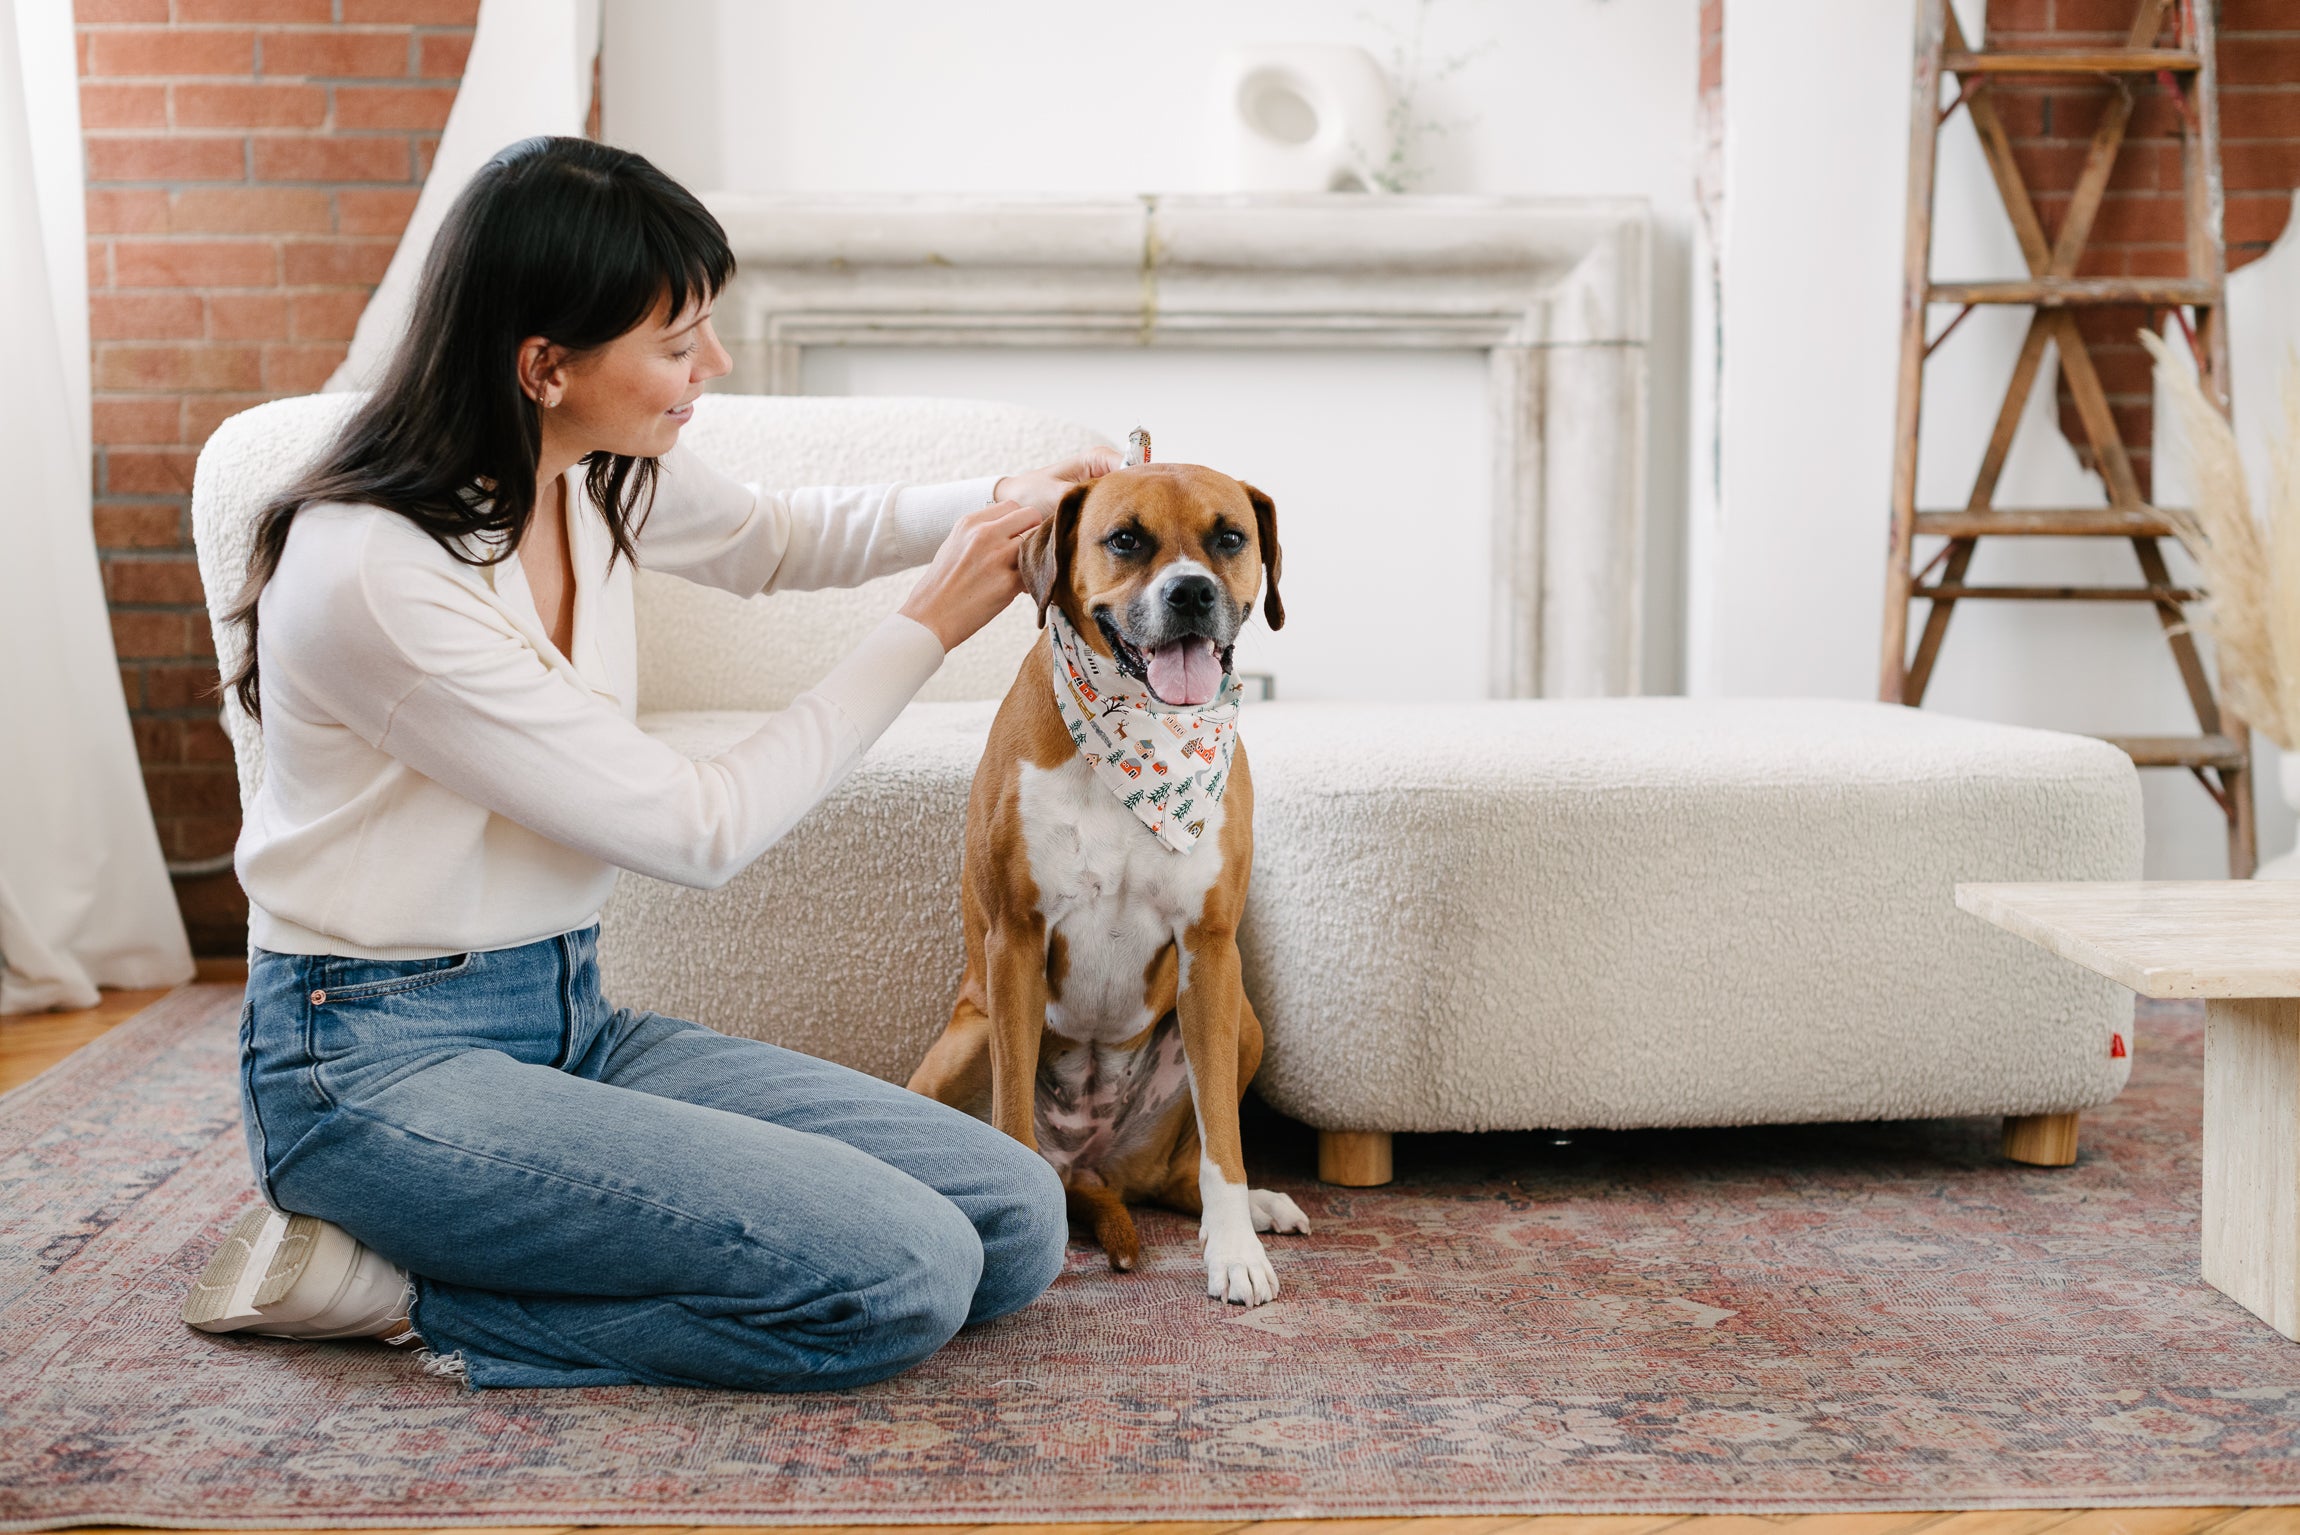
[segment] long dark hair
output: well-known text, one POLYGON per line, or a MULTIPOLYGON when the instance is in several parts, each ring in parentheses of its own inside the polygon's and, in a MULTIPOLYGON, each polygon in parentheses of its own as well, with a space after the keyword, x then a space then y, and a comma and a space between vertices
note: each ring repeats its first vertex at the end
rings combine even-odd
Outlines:
MULTIPOLYGON (((258 599, 278 567, 294 517, 307 503, 370 502, 407 517, 466 565, 494 564, 515 551, 532 517, 541 444, 541 407, 519 384, 516 353, 524 338, 539 335, 575 353, 604 345, 638 325, 666 296, 673 316, 722 290, 735 266, 723 229, 695 197, 638 154, 583 139, 535 136, 502 150, 476 173, 446 214, 422 269, 407 329, 380 382, 319 460, 258 514, 247 580, 226 621, 245 625, 247 654, 224 684, 254 718, 261 708, 256 639, 258 599)), ((585 458, 587 491, 612 532, 614 558, 635 557, 633 538, 653 501, 656 461, 600 452, 585 458)))

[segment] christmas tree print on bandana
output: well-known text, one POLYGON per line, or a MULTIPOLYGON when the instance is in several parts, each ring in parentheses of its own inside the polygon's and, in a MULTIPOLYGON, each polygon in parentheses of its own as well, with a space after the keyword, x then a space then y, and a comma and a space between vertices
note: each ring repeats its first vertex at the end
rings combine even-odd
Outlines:
POLYGON ((1178 708, 1158 702, 1145 683, 1126 674, 1113 661, 1086 646, 1058 607, 1047 612, 1055 701, 1073 741, 1098 778, 1165 847, 1182 854, 1194 850, 1210 810, 1222 797, 1234 751, 1241 690, 1234 676, 1226 673, 1211 704, 1178 708))

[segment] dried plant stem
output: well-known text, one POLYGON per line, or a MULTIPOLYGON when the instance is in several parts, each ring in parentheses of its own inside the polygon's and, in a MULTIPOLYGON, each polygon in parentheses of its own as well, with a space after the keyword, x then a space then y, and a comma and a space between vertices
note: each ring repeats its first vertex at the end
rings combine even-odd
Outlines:
POLYGON ((2274 485, 2268 510, 2270 554, 2270 592, 2276 604, 2270 612, 2269 633, 2277 683, 2282 733, 2271 736, 2281 748, 2290 749, 2300 734, 2300 358, 2288 357, 2283 381, 2281 430, 2271 450, 2274 485))
POLYGON ((2300 489, 2289 470, 2294 451, 2291 417, 2300 406, 2287 390, 2287 431, 2278 452, 2279 470, 2272 525, 2264 529, 2252 514, 2239 453, 2230 423, 2207 401, 2190 371, 2172 362, 2172 352, 2160 337, 2147 330, 2139 332, 2178 410, 2189 445, 2195 490, 2193 509, 2166 509, 2197 563, 2207 601, 2201 625, 2214 641, 2222 694, 2229 707, 2285 749, 2291 749, 2300 720, 2300 489))

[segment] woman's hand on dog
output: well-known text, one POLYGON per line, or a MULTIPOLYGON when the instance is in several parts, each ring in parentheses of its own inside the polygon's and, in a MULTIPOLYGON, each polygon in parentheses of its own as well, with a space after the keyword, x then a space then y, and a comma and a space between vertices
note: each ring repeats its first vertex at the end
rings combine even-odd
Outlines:
POLYGON ((995 503, 961 517, 899 611, 931 629, 947 653, 994 618, 1023 590, 1018 564, 1022 543, 1076 483, 1093 479, 1123 466, 1123 456, 1117 450, 1097 447, 1063 463, 998 479, 994 487, 995 503))
POLYGON ((1042 518, 1053 514, 1064 494, 1076 484, 1098 478, 1123 466, 1124 455, 1114 448, 1093 448, 1068 461, 1041 469, 1003 477, 994 485, 993 500, 1015 502, 1035 508, 1042 518))
POLYGON ((1038 508, 1010 501, 1001 501, 961 516, 899 611, 931 629, 948 653, 986 624, 1024 590, 1017 563, 1023 542, 1044 520, 1038 508))

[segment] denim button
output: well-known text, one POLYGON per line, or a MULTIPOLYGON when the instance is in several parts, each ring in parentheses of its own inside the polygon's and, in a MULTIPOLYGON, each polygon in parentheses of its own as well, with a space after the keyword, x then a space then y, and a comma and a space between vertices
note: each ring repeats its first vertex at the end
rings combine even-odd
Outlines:
POLYGON ((318 989, 311 992, 309 1000, 314 1005, 324 1005, 327 999, 327 992, 323 989, 318 989))

